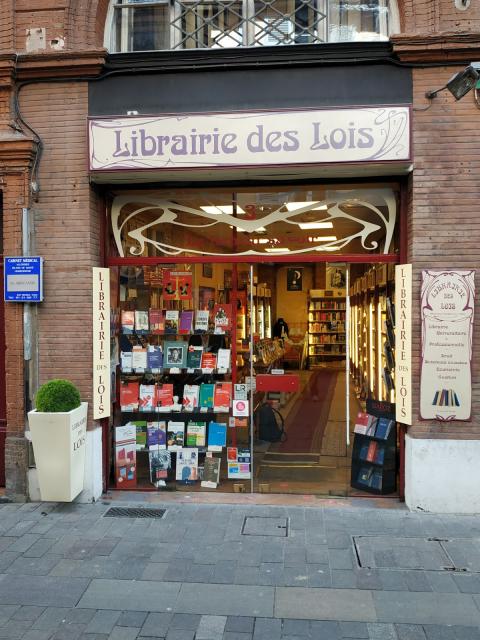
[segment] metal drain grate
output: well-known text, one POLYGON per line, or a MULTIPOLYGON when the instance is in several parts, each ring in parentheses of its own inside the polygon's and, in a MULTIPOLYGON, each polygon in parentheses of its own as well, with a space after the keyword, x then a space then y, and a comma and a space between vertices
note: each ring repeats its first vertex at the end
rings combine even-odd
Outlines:
POLYGON ((140 518, 158 519, 163 518, 166 511, 165 509, 136 508, 124 507, 111 507, 104 515, 104 517, 140 518))
POLYGON ((241 533, 242 535, 257 536, 288 537, 288 518, 257 517, 245 516, 241 533))

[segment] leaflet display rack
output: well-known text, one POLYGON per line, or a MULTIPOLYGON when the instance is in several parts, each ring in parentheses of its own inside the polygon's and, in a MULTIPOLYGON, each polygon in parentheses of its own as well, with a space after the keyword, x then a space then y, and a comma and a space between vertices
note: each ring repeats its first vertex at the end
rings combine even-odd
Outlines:
POLYGON ((395 407, 392 403, 367 399, 367 411, 358 414, 355 429, 352 457, 351 476, 351 486, 361 491, 378 495, 390 494, 396 492, 397 464, 397 432, 395 418, 395 407))

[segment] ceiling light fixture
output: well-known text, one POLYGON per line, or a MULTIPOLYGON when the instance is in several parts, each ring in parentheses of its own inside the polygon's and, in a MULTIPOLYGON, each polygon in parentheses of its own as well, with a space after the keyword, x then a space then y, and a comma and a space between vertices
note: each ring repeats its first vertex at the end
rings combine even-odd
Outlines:
POLYGON ((341 248, 339 247, 332 247, 326 246, 324 247, 318 247, 314 250, 319 251, 327 251, 331 252, 333 251, 337 251, 341 248))
POLYGON ((290 249, 288 248, 272 247, 274 248, 266 248, 265 251, 271 253, 277 253, 290 252, 290 249))
MULTIPOLYGON (((228 215, 233 215, 234 209, 232 205, 218 205, 214 206, 202 206, 200 207, 204 212, 215 215, 227 214, 228 215)), ((236 213, 241 215, 246 213, 242 208, 237 205, 236 209, 236 213)))
POLYGON ((328 222, 311 222, 297 223, 300 228, 300 229, 304 230, 323 229, 329 229, 333 228, 333 224, 334 223, 326 221, 328 222))
POLYGON ((319 236, 313 237, 311 236, 308 238, 309 242, 320 242, 335 241, 337 240, 337 236, 319 236))
MULTIPOLYGON (((309 205, 315 205, 315 202, 288 202, 284 205, 290 213, 292 212, 309 205)), ((326 204, 316 206, 312 206, 310 210, 327 210, 328 208, 326 204)))

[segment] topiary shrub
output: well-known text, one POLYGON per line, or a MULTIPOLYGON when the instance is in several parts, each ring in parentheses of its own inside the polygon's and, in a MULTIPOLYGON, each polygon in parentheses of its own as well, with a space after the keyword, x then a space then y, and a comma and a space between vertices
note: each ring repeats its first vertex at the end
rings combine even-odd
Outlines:
POLYGON ((36 410, 40 412, 56 413, 57 412, 68 412, 80 406, 81 402, 79 391, 75 385, 68 380, 58 379, 54 379, 41 386, 36 395, 35 400, 36 410))

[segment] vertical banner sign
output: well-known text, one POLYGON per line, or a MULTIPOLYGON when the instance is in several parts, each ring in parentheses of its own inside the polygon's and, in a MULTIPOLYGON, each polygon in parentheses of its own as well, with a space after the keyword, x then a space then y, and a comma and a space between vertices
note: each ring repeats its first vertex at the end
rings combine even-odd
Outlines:
POLYGON ((93 268, 93 416, 95 420, 110 416, 110 274, 108 268, 93 268))
POLYGON ((420 399, 420 414, 423 419, 433 419, 445 421, 458 420, 469 420, 471 415, 471 367, 475 288, 473 270, 458 270, 440 271, 424 270, 422 275, 421 311, 422 327, 422 361, 420 399))
POLYGON ((395 265, 395 345, 396 349, 395 366, 395 396, 396 420, 404 424, 412 425, 412 371, 411 356, 412 334, 412 264, 395 265))

